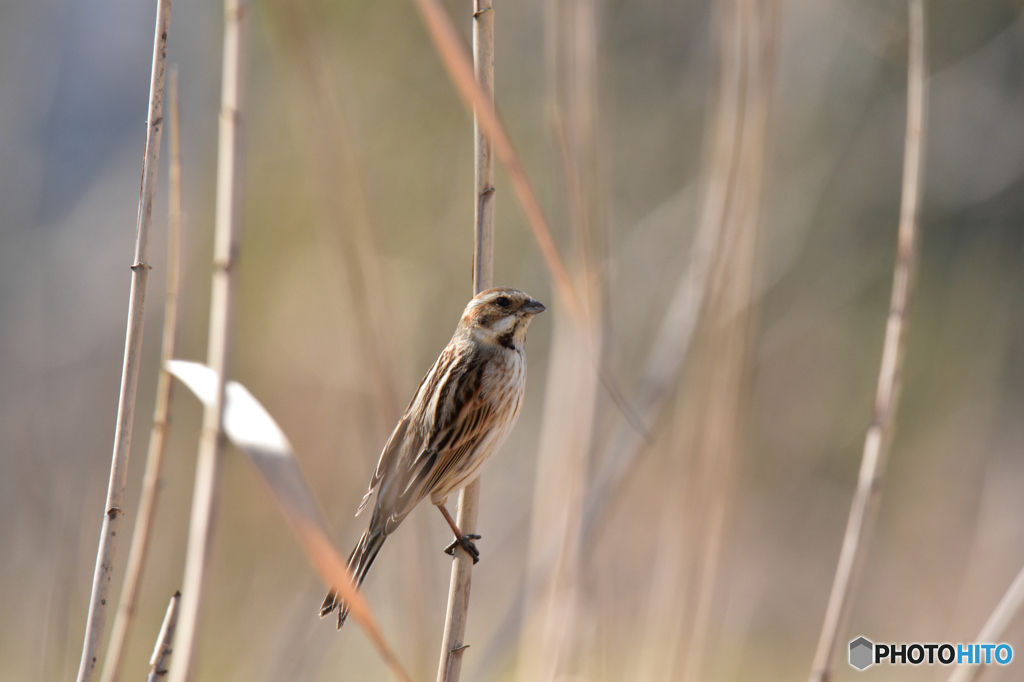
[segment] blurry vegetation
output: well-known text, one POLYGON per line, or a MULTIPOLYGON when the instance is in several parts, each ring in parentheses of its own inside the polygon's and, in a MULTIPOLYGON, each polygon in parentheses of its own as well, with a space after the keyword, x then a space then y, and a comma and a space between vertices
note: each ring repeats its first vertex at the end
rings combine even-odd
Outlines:
MULTIPOLYGON (((362 529, 352 517, 393 419, 452 332, 470 291, 472 236, 472 124, 409 2, 266 0, 254 3, 246 141, 246 187, 232 375, 254 393, 284 428, 345 549, 362 529), (352 272, 350 230, 364 217, 382 270, 372 293, 396 404, 389 415, 361 331, 368 299, 352 272), (360 178, 366 216, 361 217, 347 186, 324 190, 324 155, 360 178), (324 114, 322 93, 303 81, 314 62, 335 90, 324 114)), ((901 0, 792 0, 778 3, 779 33, 750 297, 729 464, 731 480, 704 640, 702 680, 802 679, 809 668, 843 534, 877 377, 895 251, 905 119, 906 3, 901 0)), ((76 669, 112 442, 147 90, 153 7, 124 0, 44 0, 0 5, 0 435, 0 679, 67 680, 76 669)), ((878 524, 848 632, 888 641, 966 641, 973 638, 1024 561, 1024 306, 1024 32, 1018 0, 928 0, 930 103, 919 267, 910 321, 904 386, 878 524)), ((629 396, 697 235, 718 68, 719 2, 606 1, 595 7, 600 229, 604 355, 629 396)), ((699 509, 708 450, 694 445, 711 403, 701 391, 721 349, 707 315, 685 371, 592 550, 579 558, 572 636, 560 671, 594 680, 681 679, 689 657, 698 602, 699 509), (665 586, 674 613, 651 617, 662 595, 651 586, 665 586)), ((196 680, 383 680, 389 674, 362 633, 317 620, 321 586, 248 465, 229 450, 196 680)), ((527 341, 530 376, 521 423, 482 477, 481 562, 475 570, 463 679, 514 679, 520 631, 500 628, 527 572, 537 460, 554 321, 541 316, 527 341)), ((220 52, 220 5, 175 0, 169 56, 181 73, 185 239, 179 358, 205 357, 220 52)), ((497 103, 567 256, 573 251, 572 208, 553 126, 546 0, 515 0, 497 6, 497 103)), ((364 592, 413 677, 429 680, 436 664, 451 560, 439 551, 450 539, 435 511, 416 510, 382 553, 364 592)), ((174 400, 162 501, 123 680, 143 673, 169 597, 180 585, 200 409, 181 391, 174 400)), ((154 227, 153 266, 125 527, 135 519, 157 372, 167 198, 161 188, 154 227)), ((495 280, 552 302, 550 277, 499 166, 495 280)), ((620 409, 600 391, 587 469, 595 472, 620 409)), ((445 1, 468 37, 470 4, 445 1)), ((900 679, 942 679, 946 670, 901 670, 900 679)), ((994 681, 1019 678, 1017 664, 985 674, 994 681)), ((1004 639, 1024 647, 1024 626, 1018 621, 1004 639)), ((121 546, 112 594, 118 590, 128 550, 121 546)), ((843 663, 837 681, 857 675, 843 663)))

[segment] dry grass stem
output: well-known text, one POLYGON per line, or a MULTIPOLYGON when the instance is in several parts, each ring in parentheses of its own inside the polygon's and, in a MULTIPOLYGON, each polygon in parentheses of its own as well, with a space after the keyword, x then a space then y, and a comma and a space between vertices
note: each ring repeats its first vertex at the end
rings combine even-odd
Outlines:
POLYGON ((695 458, 676 455, 694 450, 694 434, 697 430, 699 418, 696 406, 701 400, 696 389, 688 385, 675 400, 670 423, 666 425, 663 446, 667 455, 662 466, 661 483, 674 492, 662 501, 655 534, 658 542, 651 552, 651 570, 646 599, 638 624, 635 646, 630 649, 625 669, 636 671, 636 680, 669 680, 677 662, 685 632, 686 614, 690 613, 690 583, 693 572, 692 559, 694 540, 698 532, 697 525, 691 515, 698 484, 694 482, 695 458))
POLYGON ((580 345, 597 336, 593 327, 588 328, 571 316, 555 316, 544 412, 539 445, 530 542, 527 560, 527 574, 531 579, 526 586, 523 632, 519 658, 517 679, 536 682, 553 680, 566 673, 571 661, 579 583, 579 535, 584 490, 599 384, 595 369, 586 354, 579 352, 580 345), (557 548, 552 557, 547 550, 552 547, 557 548))
MULTIPOLYGON (((474 295, 493 286, 493 278, 495 199, 493 149, 492 138, 482 129, 480 111, 474 108, 474 229, 473 288, 474 295)), ((446 611, 446 617, 437 675, 437 682, 456 682, 460 679, 463 655, 466 648, 465 635, 469 604, 473 562, 471 557, 459 546, 454 553, 446 611)), ((485 104, 493 112, 494 89, 494 11, 491 0, 474 0, 472 17, 473 35, 474 86, 485 95, 485 104)), ((457 508, 457 524, 464 534, 476 533, 481 480, 477 478, 460 492, 457 508)))
MULTIPOLYGON (((1022 568, 1005 593, 975 639, 976 643, 998 643, 1002 638, 1007 628, 1024 605, 1024 568, 1022 568)), ((948 679, 948 682, 970 682, 978 678, 984 669, 985 665, 957 665, 948 679)))
MULTIPOLYGON (((690 350, 696 327, 705 303, 711 269, 719 247, 722 224, 720 219, 709 219, 708 203, 712 194, 709 188, 705 212, 686 267, 681 274, 661 322, 629 403, 636 411, 639 421, 649 427, 655 423, 674 387, 678 382, 690 350)), ((643 432, 627 421, 621 421, 616 427, 587 496, 582 531, 584 548, 591 547, 596 540, 610 506, 619 498, 619 492, 647 443, 643 432)), ((718 185, 713 178, 711 185, 727 192, 727 182, 718 185)), ((716 198, 716 204, 724 200, 724 195, 716 198)), ((726 164, 721 170, 728 172, 730 167, 726 164)))
MULTIPOLYGON (((760 205, 767 144, 767 130, 774 83, 775 47, 778 39, 777 4, 773 2, 740 3, 727 0, 718 4, 719 84, 707 154, 702 215, 690 272, 683 276, 676 294, 683 301, 687 289, 707 299, 707 320, 700 342, 701 359, 677 406, 674 432, 681 434, 670 438, 670 456, 683 459, 692 450, 694 463, 669 465, 674 471, 670 485, 683 499, 666 499, 648 602, 642 621, 647 623, 645 636, 673 643, 688 639, 688 646, 639 646, 635 666, 650 679, 701 680, 729 511, 732 502, 737 454, 743 448, 736 435, 740 430, 748 350, 753 323, 752 288, 756 264, 760 205), (686 651, 682 666, 678 657, 686 651)), ((643 405, 665 400, 671 385, 653 385, 643 405)), ((694 335, 681 316, 675 330, 689 340, 694 335)), ((663 360, 678 373, 682 359, 665 355, 663 360)), ((700 300, 692 300, 689 316, 699 314, 700 300)), ((616 495, 621 482, 609 490, 609 497, 616 495)))
MULTIPOLYGON (((642 424, 653 424, 679 379, 706 296, 708 280, 719 242, 720 222, 701 221, 701 227, 686 269, 682 274, 662 322, 630 404, 636 407, 642 424)), ((580 554, 586 556, 594 548, 607 513, 616 501, 646 443, 643 431, 634 427, 627 421, 618 422, 597 474, 587 490, 580 532, 580 554)), ((558 547, 550 544, 545 554, 546 559, 536 561, 537 573, 530 573, 521 583, 515 595, 509 602, 485 649, 483 673, 501 663, 504 654, 520 626, 526 595, 555 561, 558 547)), ((653 210, 653 215, 664 207, 653 210)))
POLYGON ((869 542, 879 499, 898 401, 909 304, 917 251, 926 101, 925 28, 923 0, 909 0, 909 36, 907 110, 902 193, 897 252, 890 307, 887 323, 872 422, 866 434, 860 471, 832 589, 810 677, 811 682, 825 682, 831 678, 836 645, 847 620, 869 542))
POLYGON ((150 660, 150 670, 145 682, 159 682, 167 673, 166 663, 171 653, 171 646, 176 628, 181 594, 179 590, 171 598, 160 629, 153 653, 150 660))
MULTIPOLYGON (((464 653, 468 646, 464 643, 468 612, 472 573, 472 561, 464 552, 456 550, 453 562, 446 611, 446 616, 437 677, 438 682, 456 682, 460 679, 464 653)), ((460 491, 456 523, 464 533, 471 534, 477 531, 476 519, 479 507, 480 479, 478 478, 460 491)))
POLYGON ((77 678, 78 682, 90 681, 96 668, 99 649, 104 632, 107 605, 111 584, 117 536, 123 512, 124 497, 136 398, 144 323, 145 297, 148 279, 149 239, 156 185, 163 120, 162 116, 166 51, 170 14, 170 0, 158 0, 150 88, 145 151, 137 226, 136 243, 132 271, 127 329, 110 476, 85 630, 83 646, 77 678))
MULTIPOLYGON (((678 382, 707 296, 713 264, 721 247, 727 207, 733 199, 737 177, 745 78, 741 72, 742 63, 736 54, 736 39, 723 42, 723 61, 714 116, 715 126, 708 145, 704 197, 700 222, 687 266, 681 275, 656 335, 631 401, 644 424, 652 425, 678 382)), ((618 497, 645 444, 642 431, 621 420, 616 428, 597 474, 586 493, 580 531, 580 554, 585 555, 593 549, 607 512, 618 497)), ((521 613, 531 603, 526 594, 535 595, 536 586, 555 564, 561 548, 553 538, 544 551, 537 554, 529 563, 532 568, 508 607, 486 649, 485 658, 489 666, 499 664, 508 641, 513 641, 521 613)))
POLYGON ((548 681, 577 672, 576 652, 579 644, 580 532, 583 504, 601 380, 601 366, 591 358, 601 358, 603 282, 597 275, 603 268, 594 267, 604 242, 600 237, 601 199, 597 142, 597 21, 595 4, 590 0, 547 3, 547 46, 554 128, 565 176, 571 230, 570 275, 588 313, 584 320, 571 315, 555 317, 540 438, 527 569, 529 577, 517 676, 519 680, 548 681))
POLYGON ((213 267, 208 338, 207 364, 217 376, 213 399, 205 406, 199 445, 183 583, 180 625, 175 642, 176 660, 170 672, 170 682, 186 682, 190 675, 214 524, 214 515, 218 499, 221 463, 223 382, 227 372, 233 299, 235 262, 240 219, 242 185, 241 158, 242 134, 242 111, 248 26, 248 6, 245 0, 225 0, 221 109, 220 115, 213 267))
MULTIPOLYGON (((474 236, 473 285, 474 295, 493 286, 493 276, 495 217, 494 155, 493 144, 481 126, 479 114, 474 111, 474 236)), ((489 103, 493 107, 495 90, 494 79, 494 12, 491 0, 474 0, 473 24, 473 55, 475 79, 480 88, 488 97, 489 103)))
POLYGON ((779 31, 777 1, 743 2, 727 0, 719 4, 722 9, 724 69, 737 72, 738 82, 735 121, 737 128, 732 184, 722 208, 723 244, 713 268, 707 332, 708 359, 700 370, 697 454, 700 472, 690 515, 699 534, 694 570, 696 595, 685 662, 681 675, 673 671, 673 678, 688 682, 704 679, 704 664, 728 518, 734 494, 734 473, 742 446, 736 435, 742 431, 744 383, 754 312, 751 305, 757 253, 760 200, 767 147, 767 129, 774 86, 774 64, 779 31))
POLYGON ((169 80, 169 206, 167 276, 161 357, 154 413, 138 514, 133 531, 125 577, 101 676, 101 682, 116 682, 131 628, 150 541, 150 532, 159 494, 159 486, 168 428, 168 416, 173 384, 171 375, 166 369, 166 363, 174 357, 178 313, 178 298, 180 282, 181 187, 180 182, 180 135, 177 78, 177 71, 172 67, 169 80))
MULTIPOLYGON (((288 439, 267 411, 245 387, 229 380, 223 387, 223 432, 232 443, 248 456, 268 489, 293 534, 305 551, 311 563, 325 584, 337 590, 350 608, 350 616, 361 625, 397 678, 404 681, 410 679, 384 637, 366 600, 352 583, 346 561, 336 548, 332 539, 334 535, 301 470, 288 439)), ((198 363, 174 360, 168 364, 169 371, 187 385, 206 407, 214 403, 221 385, 216 373, 206 366, 198 363)))

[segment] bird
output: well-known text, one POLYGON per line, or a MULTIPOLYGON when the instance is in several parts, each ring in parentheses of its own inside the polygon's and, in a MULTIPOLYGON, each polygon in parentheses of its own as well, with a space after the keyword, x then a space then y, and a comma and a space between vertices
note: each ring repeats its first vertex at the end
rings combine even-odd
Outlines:
MULTIPOLYGON (((363 512, 376 488, 376 501, 369 523, 346 564, 355 586, 360 587, 383 544, 418 503, 427 497, 438 507, 456 538, 444 551, 452 556, 459 545, 477 562, 480 555, 473 541, 481 536, 463 534, 445 506, 449 496, 476 478, 483 463, 502 446, 520 414, 526 379, 525 336, 532 319, 547 307, 521 290, 499 286, 480 292, 467 304, 453 336, 425 376, 382 451, 381 456, 356 514, 363 512)), ((320 609, 321 619, 338 608, 337 628, 342 629, 349 609, 334 589, 330 591, 320 609)))

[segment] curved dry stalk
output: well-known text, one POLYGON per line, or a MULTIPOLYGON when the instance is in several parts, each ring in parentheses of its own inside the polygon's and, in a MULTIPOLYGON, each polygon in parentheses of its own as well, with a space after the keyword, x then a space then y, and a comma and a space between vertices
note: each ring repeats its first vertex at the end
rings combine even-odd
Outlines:
MULTIPOLYGON (((480 110, 474 110, 474 234, 473 287, 474 295, 493 286, 494 204, 494 168, 492 139, 482 130, 480 110)), ((454 553, 445 624, 437 676, 437 682, 458 682, 461 674, 463 653, 468 646, 464 643, 469 604, 473 561, 463 548, 458 547, 454 553)), ((473 83, 486 95, 487 105, 493 109, 494 87, 494 15, 492 0, 473 0, 473 47, 474 69, 473 83)), ((457 509, 457 524, 464 534, 476 533, 481 479, 477 478, 460 492, 457 509)))
POLYGON ((869 542, 881 489, 900 389, 901 369, 905 346, 906 323, 917 250, 923 150, 923 134, 926 104, 925 30, 923 0, 909 0, 909 38, 907 108, 902 194, 897 253, 892 292, 872 422, 866 434, 860 471, 832 589, 810 677, 810 682, 825 682, 830 679, 837 640, 847 620, 869 542))
MULTIPOLYGON (((1024 605, 1024 568, 1019 572, 975 639, 979 643, 994 643, 999 641, 1010 624, 1024 605)), ((984 669, 985 665, 957 665, 947 682, 970 682, 978 678, 984 669)))
POLYGON ((169 204, 167 278, 161 358, 153 420, 138 514, 133 531, 125 577, 101 676, 101 682, 116 682, 123 657, 136 607, 139 588, 150 542, 150 532, 157 502, 168 427, 168 415, 173 383, 165 364, 174 357, 178 313, 178 296, 180 285, 180 240, 181 218, 180 151, 180 136, 177 79, 177 70, 172 67, 169 80, 169 204))
POLYGON ((150 670, 145 682, 157 682, 167 673, 166 664, 171 652, 171 646, 176 628, 181 594, 178 590, 171 598, 160 629, 153 653, 150 660, 150 670))
POLYGON ((106 607, 110 591, 116 545, 116 534, 120 527, 135 407, 144 323, 145 296, 148 278, 149 238, 156 185, 163 118, 162 114, 167 42, 171 0, 158 0, 150 88, 146 140, 135 250, 132 271, 128 320, 111 469, 79 669, 77 677, 78 682, 86 682, 91 679, 96 667, 98 650, 104 633, 106 607))
POLYGON ((223 393, 228 361, 235 265, 240 218, 242 186, 241 158, 242 132, 241 125, 248 26, 248 5, 246 0, 225 0, 225 14, 214 249, 207 359, 207 364, 217 375, 213 400, 205 406, 198 453, 183 582, 180 627, 175 642, 176 660, 170 671, 170 682, 185 682, 189 679, 214 523, 214 514, 219 494, 219 482, 222 456, 221 447, 223 393))

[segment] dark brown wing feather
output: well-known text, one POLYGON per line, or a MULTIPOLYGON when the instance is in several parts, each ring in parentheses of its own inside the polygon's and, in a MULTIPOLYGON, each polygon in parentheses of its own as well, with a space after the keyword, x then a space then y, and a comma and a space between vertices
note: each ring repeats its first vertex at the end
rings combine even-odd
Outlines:
POLYGON ((385 534, 392 532, 420 501, 429 494, 446 475, 458 468, 458 463, 472 454, 484 436, 492 408, 488 402, 480 400, 483 378, 491 354, 474 346, 453 341, 442 353, 420 385, 410 405, 385 448, 370 486, 380 485, 371 526, 382 525, 385 534))
MULTIPOLYGON (((413 420, 414 407, 418 402, 428 398, 437 382, 454 359, 452 344, 448 345, 428 371, 421 381, 404 413, 392 433, 382 452, 366 492, 356 512, 357 517, 366 506, 374 490, 388 472, 395 468, 396 459, 400 459, 400 453, 409 452, 411 447, 417 447, 423 438, 417 438, 418 433, 412 433, 412 441, 407 442, 406 437, 410 424, 413 420)), ((424 431, 420 427, 419 434, 424 431)))

